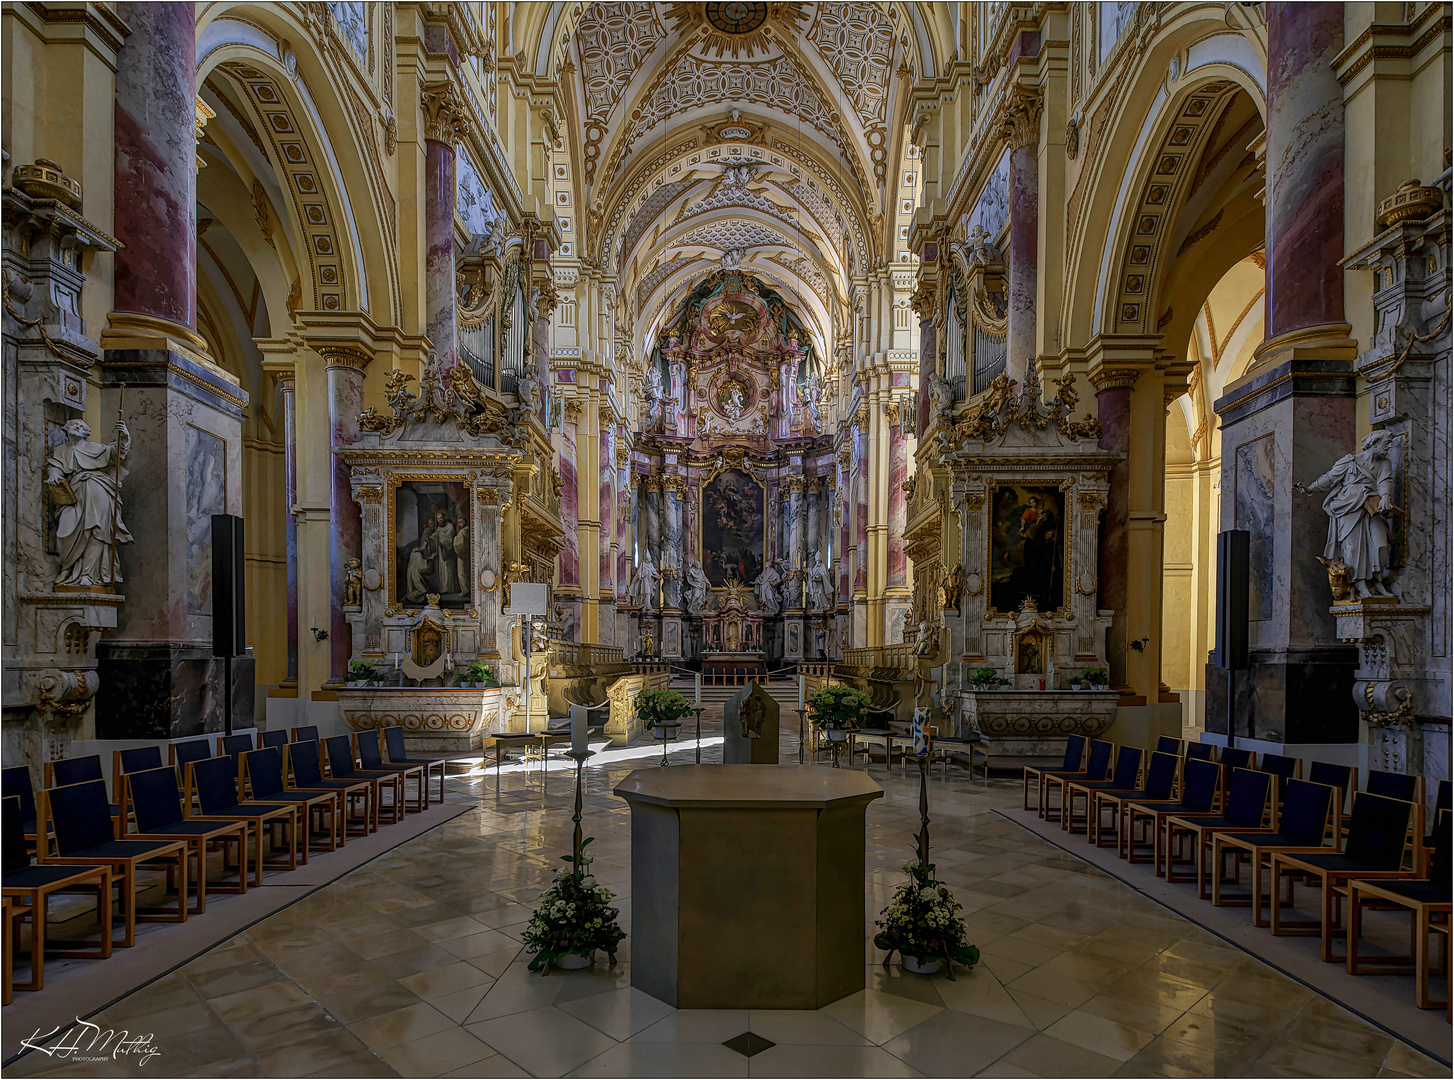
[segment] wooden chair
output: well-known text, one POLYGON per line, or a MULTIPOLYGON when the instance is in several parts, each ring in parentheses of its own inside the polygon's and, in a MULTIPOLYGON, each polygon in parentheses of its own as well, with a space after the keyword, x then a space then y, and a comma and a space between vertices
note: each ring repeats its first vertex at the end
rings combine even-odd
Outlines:
POLYGON ((292 742, 309 741, 318 742, 320 741, 318 729, 316 725, 306 725, 292 728, 292 742))
MULTIPOLYGON (((1030 809, 1028 798, 1029 781, 1033 778, 1037 781, 1037 806, 1043 807, 1043 778, 1050 773, 1057 772, 1064 774, 1079 774, 1083 770, 1085 754, 1089 741, 1085 736, 1074 734, 1068 736, 1062 764, 1058 770, 1027 766, 1023 768, 1022 787, 1022 808, 1027 811, 1030 809)), ((1040 816, 1044 816, 1042 808, 1040 816)))
POLYGON ((1258 767, 1259 771, 1265 772, 1273 776, 1277 781, 1274 794, 1279 807, 1284 798, 1288 781, 1295 778, 1300 778, 1302 771, 1300 759, 1283 755, 1263 754, 1258 767))
POLYGON ((446 771, 446 758, 416 758, 408 756, 404 735, 404 729, 400 726, 394 725, 383 729, 386 750, 390 764, 403 765, 414 765, 424 767, 426 776, 426 797, 425 808, 429 805, 427 790, 427 778, 437 770, 439 784, 437 802, 443 803, 446 771))
POLYGON ((1333 954, 1338 895, 1335 887, 1350 880, 1371 880, 1414 877, 1401 865, 1414 809, 1409 803, 1363 791, 1355 799, 1347 833, 1347 844, 1344 852, 1273 852, 1271 856, 1271 882, 1275 894, 1284 878, 1288 881, 1288 906, 1292 905, 1296 884, 1301 880, 1314 880, 1320 893, 1319 919, 1291 920, 1281 917, 1282 903, 1273 902, 1271 928, 1274 935, 1320 935, 1324 962, 1344 962, 1346 957, 1333 954))
POLYGON ((359 761, 363 772, 397 772, 404 782, 405 810, 409 809, 407 798, 407 783, 412 778, 416 784, 416 797, 412 810, 419 812, 428 807, 427 781, 424 764, 384 763, 377 730, 358 731, 355 738, 359 761))
POLYGON ((1213 743, 1189 742, 1185 744, 1185 760, 1196 760, 1215 761, 1217 747, 1213 743))
POLYGON ((313 791, 332 791, 343 799, 344 815, 342 825, 347 835, 367 835, 377 830, 378 824, 374 797, 376 785, 370 780, 353 781, 323 779, 321 769, 319 744, 313 740, 288 744, 287 759, 294 789, 313 791), (361 801, 364 807, 360 827, 350 832, 354 805, 361 801))
POLYGON ((112 947, 112 870, 108 864, 31 866, 22 831, 22 810, 17 797, 4 797, 0 838, 0 887, 6 906, 3 925, 4 941, 5 1004, 10 1002, 13 989, 36 991, 43 989, 45 952, 65 958, 110 958, 112 947), (48 902, 53 893, 74 892, 95 892, 101 932, 96 943, 50 942, 72 947, 62 951, 47 947, 48 902), (14 951, 13 921, 27 919, 31 920, 31 979, 17 984, 13 977, 14 951))
POLYGON ((134 946, 136 921, 185 922, 187 915, 188 848, 185 842, 155 842, 147 840, 120 840, 115 837, 114 820, 109 812, 104 781, 99 779, 43 790, 40 805, 42 830, 48 822, 54 833, 56 852, 46 852, 43 844, 36 854, 41 864, 74 865, 108 865, 120 880, 124 925, 123 947, 134 946), (142 869, 160 864, 166 870, 168 888, 177 894, 174 908, 138 909, 139 874, 142 869))
POLYGON ((1182 739, 1176 737, 1163 735, 1158 737, 1156 746, 1152 752, 1182 756, 1184 743, 1182 739))
POLYGON ((1097 782, 1107 780, 1115 747, 1113 743, 1103 740, 1092 740, 1088 748, 1083 772, 1069 774, 1053 771, 1043 774, 1040 779, 1040 796, 1041 800, 1040 815, 1046 821, 1059 821, 1063 811, 1067 786, 1070 782, 1079 781, 1097 782), (1057 787, 1062 792, 1061 806, 1052 808, 1050 802, 1050 792, 1057 787), (1054 808, 1054 817, 1050 814, 1054 808))
MULTIPOLYGON (((1349 974, 1416 974, 1416 1005, 1422 1009, 1448 1007, 1449 996, 1437 1000, 1429 993, 1430 957, 1430 934, 1433 915, 1441 915, 1447 927, 1451 913, 1451 833, 1449 811, 1442 811, 1436 821, 1430 871, 1427 878, 1416 880, 1351 880, 1347 883, 1348 901, 1346 966, 1349 974), (1362 910, 1365 906, 1388 910, 1405 909, 1410 916, 1411 947, 1409 956, 1368 958, 1359 954, 1362 910)), ((1450 963, 1446 939, 1444 962, 1446 969, 1450 963)))
POLYGON ((29 767, 22 765, 3 769, 0 775, 0 797, 17 799, 22 841, 33 849, 36 841, 37 815, 29 767))
MULTIPOLYGON (((1257 927, 1270 925, 1262 916, 1262 886, 1264 865, 1270 866, 1271 853, 1279 851, 1300 852, 1332 851, 1325 844, 1329 824, 1336 814, 1337 790, 1324 784, 1294 779, 1289 782, 1276 829, 1270 833, 1260 829, 1249 832, 1221 832, 1213 834, 1211 885, 1213 906, 1249 906, 1253 908, 1253 924, 1257 927), (1224 872, 1224 858, 1227 853, 1233 854, 1233 884, 1240 882, 1240 861, 1245 854, 1252 864, 1251 894, 1246 898, 1224 896, 1222 887, 1227 881, 1224 872)), ((1274 892, 1269 901, 1275 905, 1279 900, 1274 892)))
MULTIPOLYGON (((100 753, 76 758, 54 759, 43 764, 44 787, 68 786, 89 781, 104 781, 100 753)), ((123 824, 118 821, 121 810, 119 803, 108 803, 115 830, 115 835, 119 836, 124 830, 123 824)))
POLYGON ((254 885, 261 886, 263 869, 294 870, 300 862, 306 863, 307 845, 301 842, 298 826, 299 808, 291 803, 239 802, 236 780, 229 757, 215 757, 189 763, 186 782, 187 794, 183 804, 189 818, 220 821, 245 822, 250 826, 254 842, 253 867, 254 885), (284 830, 288 839, 286 857, 268 860, 264 852, 263 833, 269 833, 275 851, 277 829, 284 830))
POLYGON ((154 745, 113 751, 113 772, 111 790, 117 797, 119 802, 124 806, 123 789, 123 778, 129 773, 163 766, 160 747, 154 745))
POLYGON ((1075 802, 1078 794, 1085 800, 1085 832, 1090 840, 1090 820, 1093 809, 1093 793, 1100 790, 1117 791, 1129 794, 1138 791, 1145 751, 1140 747, 1120 746, 1116 752, 1115 765, 1111 780, 1092 780, 1070 781, 1063 788, 1060 822, 1062 830, 1073 833, 1080 831, 1076 827, 1075 802))
POLYGON ((1413 834, 1406 849, 1406 857, 1410 864, 1418 873, 1422 873, 1424 865, 1423 855, 1425 786, 1424 777, 1379 770, 1369 770, 1366 782, 1366 791, 1388 798, 1409 802, 1414 809, 1413 834))
POLYGON ((1211 812, 1220 789, 1221 771, 1218 764, 1199 759, 1185 760, 1181 797, 1176 800, 1140 800, 1126 802, 1124 810, 1124 840, 1118 852, 1131 863, 1140 861, 1136 855, 1135 829, 1138 820, 1145 819, 1151 831, 1153 865, 1159 868, 1161 860, 1161 842, 1165 818, 1173 815, 1206 814, 1211 812))
POLYGON ((367 771, 358 769, 354 756, 354 748, 351 738, 347 735, 331 736, 323 741, 330 778, 355 782, 364 781, 371 782, 374 786, 375 822, 381 824, 383 807, 382 790, 386 787, 391 788, 391 795, 389 824, 396 823, 404 817, 403 798, 403 775, 392 771, 367 771))
POLYGON ((282 750, 289 744, 289 734, 286 728, 265 730, 259 734, 259 748, 275 748, 282 750))
MULTIPOLYGON (((1451 780, 1438 780, 1433 816, 1433 820, 1437 826, 1439 822, 1439 814, 1446 812, 1454 812, 1454 805, 1451 805, 1451 780)), ((1423 849, 1426 854, 1432 852, 1436 845, 1435 836, 1431 834, 1424 836, 1423 849)))
POLYGON ((221 849, 224 872, 228 867, 227 848, 235 843, 237 851, 236 880, 211 884, 215 892, 244 893, 247 887, 247 823, 210 821, 198 818, 186 819, 183 813, 183 801, 176 791, 174 770, 168 765, 157 768, 126 773, 122 787, 124 804, 128 807, 137 827, 136 839, 185 842, 193 860, 196 904, 193 914, 205 913, 208 878, 208 850, 214 846, 221 849))
POLYGON ((264 803, 296 805, 299 809, 305 840, 305 848, 316 846, 318 850, 334 851, 344 843, 340 812, 341 798, 335 791, 286 790, 283 777, 283 753, 275 747, 248 751, 242 754, 242 775, 251 790, 253 799, 264 803), (324 837, 315 844, 313 839, 315 832, 324 837))
POLYGON ((1166 836, 1163 845, 1165 857, 1164 877, 1170 883, 1191 880, 1175 876, 1175 858, 1178 836, 1192 841, 1193 851, 1190 861, 1194 862, 1199 899, 1208 899, 1212 895, 1206 881, 1207 853, 1213 837, 1219 832, 1232 832, 1244 835, 1250 832, 1275 832, 1276 806, 1274 778, 1270 773, 1237 768, 1233 773, 1222 813, 1216 815, 1170 816, 1165 819, 1166 836))
POLYGON ((242 754, 255 748, 251 732, 229 736, 219 736, 216 741, 216 756, 224 756, 230 759, 234 777, 238 787, 238 794, 240 799, 251 797, 243 773, 242 754))
POLYGON ((1110 809, 1116 845, 1119 851, 1121 846, 1120 839, 1125 805, 1130 802, 1153 801, 1170 801, 1181 765, 1181 757, 1165 752, 1154 752, 1145 772, 1144 786, 1138 790, 1124 791, 1097 789, 1091 792, 1090 822, 1087 837, 1088 841, 1099 847, 1108 845, 1103 840, 1104 831, 1103 820, 1105 811, 1110 809))
POLYGON ((1315 761, 1310 764, 1307 778, 1310 782, 1325 784, 1332 787, 1340 793, 1334 807, 1334 817, 1329 839, 1336 844, 1341 844, 1343 833, 1343 821, 1349 810, 1352 798, 1358 789, 1359 780, 1357 767, 1315 761))

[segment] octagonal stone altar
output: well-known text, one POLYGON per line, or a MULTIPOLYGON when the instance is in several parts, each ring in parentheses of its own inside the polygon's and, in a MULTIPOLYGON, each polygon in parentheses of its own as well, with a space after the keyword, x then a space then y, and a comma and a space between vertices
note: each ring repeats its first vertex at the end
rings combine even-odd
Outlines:
POLYGON ((868 803, 884 794, 880 787, 861 772, 791 765, 698 765, 636 770, 614 789, 632 808, 632 985, 677 1008, 758 1009, 817 1009, 865 987, 865 816, 868 803))

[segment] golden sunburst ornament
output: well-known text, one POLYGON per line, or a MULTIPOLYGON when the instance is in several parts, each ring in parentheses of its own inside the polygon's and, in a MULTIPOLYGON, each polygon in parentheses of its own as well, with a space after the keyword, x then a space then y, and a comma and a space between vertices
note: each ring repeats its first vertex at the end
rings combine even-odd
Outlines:
POLYGON ((749 58, 756 52, 769 52, 773 46, 768 30, 769 24, 774 21, 784 24, 789 32, 803 15, 801 3, 737 2, 712 2, 704 4, 677 3, 672 5, 670 15, 677 20, 679 29, 695 23, 702 35, 700 55, 705 56, 711 51, 716 59, 727 53, 735 60, 744 55, 749 58))

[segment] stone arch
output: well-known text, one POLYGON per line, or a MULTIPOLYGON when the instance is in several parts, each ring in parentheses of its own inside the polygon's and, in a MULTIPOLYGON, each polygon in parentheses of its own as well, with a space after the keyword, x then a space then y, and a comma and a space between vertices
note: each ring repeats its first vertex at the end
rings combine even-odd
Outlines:
POLYGON ((272 170, 296 245, 303 292, 298 305, 324 311, 364 310, 382 325, 396 324, 402 307, 394 249, 397 231, 393 199, 382 186, 372 117, 353 89, 337 85, 341 78, 312 44, 314 34, 274 8, 229 8, 198 24, 198 85, 219 71, 234 85, 244 106, 235 117, 272 170), (379 210, 372 220, 361 216, 379 210))

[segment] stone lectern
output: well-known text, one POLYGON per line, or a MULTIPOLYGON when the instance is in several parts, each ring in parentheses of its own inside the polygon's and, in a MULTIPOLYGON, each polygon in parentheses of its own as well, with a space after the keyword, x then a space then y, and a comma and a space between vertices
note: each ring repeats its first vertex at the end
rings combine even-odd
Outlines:
POLYGON ((817 1009, 865 987, 865 817, 867 804, 884 793, 870 778, 856 771, 746 764, 642 769, 631 774, 615 790, 632 808, 632 986, 678 1008, 753 1009, 817 1009))
POLYGON ((730 764, 776 765, 779 761, 779 704, 755 681, 751 681, 724 704, 724 729, 723 762, 730 764))

